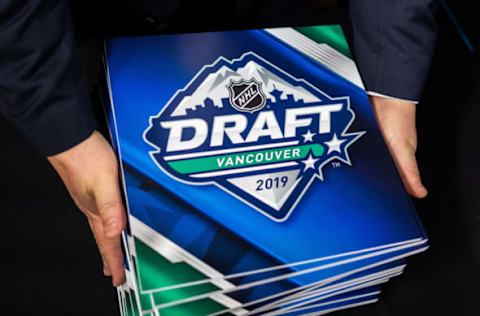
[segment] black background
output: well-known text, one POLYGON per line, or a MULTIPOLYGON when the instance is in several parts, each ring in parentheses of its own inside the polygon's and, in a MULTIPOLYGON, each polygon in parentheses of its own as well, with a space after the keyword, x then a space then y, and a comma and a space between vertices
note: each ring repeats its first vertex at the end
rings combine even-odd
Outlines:
MULTIPOLYGON (((444 12, 439 11, 439 38, 430 77, 418 110, 419 162, 424 181, 430 192, 427 198, 415 203, 430 238, 431 247, 427 252, 410 259, 405 273, 384 286, 380 302, 374 305, 341 312, 337 315, 480 315, 480 87, 480 60, 478 55, 468 51, 444 12)), ((119 315, 116 294, 108 279, 102 276, 102 265, 85 219, 76 208, 58 177, 45 159, 36 154, 11 125, 0 116, 0 214, 0 315, 31 315, 49 313, 53 315, 119 315)), ((92 85, 92 97, 96 100, 95 79, 96 67, 103 36, 233 29, 253 27, 342 23, 350 37, 348 16, 344 3, 337 7, 323 6, 314 1, 251 1, 241 10, 225 0, 183 5, 169 23, 162 22, 155 15, 146 17, 144 11, 132 9, 126 0, 124 7, 118 2, 105 1, 102 6, 86 0, 73 3, 75 21, 79 42, 79 52, 92 85)), ((475 34, 473 19, 467 20, 473 11, 464 1, 455 3, 454 9, 466 26, 469 34, 475 34)), ((96 111, 100 112, 99 106, 95 103, 96 111)))

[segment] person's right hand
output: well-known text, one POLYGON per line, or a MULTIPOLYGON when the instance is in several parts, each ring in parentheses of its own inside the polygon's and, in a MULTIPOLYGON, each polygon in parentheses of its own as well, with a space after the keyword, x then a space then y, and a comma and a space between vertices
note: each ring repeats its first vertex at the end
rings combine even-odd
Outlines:
POLYGON ((416 104, 407 101, 376 96, 372 96, 371 100, 374 112, 381 131, 399 172, 403 182, 409 194, 417 198, 423 198, 427 196, 428 192, 422 183, 418 166, 415 154, 417 147, 417 140, 415 116, 416 112, 416 104))
POLYGON ((124 263, 121 244, 121 235, 126 223, 125 213, 120 191, 118 175, 118 167, 116 157, 111 147, 100 133, 94 132, 91 136, 79 144, 59 154, 47 158, 61 177, 74 201, 87 218, 101 254, 103 261, 105 276, 111 276, 113 285, 118 286, 125 282, 124 263))

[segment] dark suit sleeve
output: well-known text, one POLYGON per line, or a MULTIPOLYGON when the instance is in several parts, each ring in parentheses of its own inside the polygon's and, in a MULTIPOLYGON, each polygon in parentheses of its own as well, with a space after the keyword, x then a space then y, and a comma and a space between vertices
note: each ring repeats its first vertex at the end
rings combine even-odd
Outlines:
POLYGON ((398 98, 417 101, 420 97, 427 77, 435 44, 436 34, 436 24, 434 13, 437 5, 435 0, 350 0, 350 9, 354 34, 354 46, 355 54, 361 75, 367 90, 398 98))
POLYGON ((0 0, 0 110, 38 149, 43 155, 52 155, 63 151, 77 144, 89 136, 96 127, 91 108, 86 83, 76 56, 74 37, 67 2, 63 0, 0 0))

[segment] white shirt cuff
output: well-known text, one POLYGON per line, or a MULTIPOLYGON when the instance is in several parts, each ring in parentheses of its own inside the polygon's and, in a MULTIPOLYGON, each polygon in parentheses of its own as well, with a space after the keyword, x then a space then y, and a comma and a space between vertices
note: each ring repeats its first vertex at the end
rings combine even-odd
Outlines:
POLYGON ((392 99, 406 101, 410 102, 414 104, 418 104, 420 102, 418 101, 403 99, 395 97, 382 94, 372 91, 367 91, 367 95, 381 97, 389 99, 392 99))

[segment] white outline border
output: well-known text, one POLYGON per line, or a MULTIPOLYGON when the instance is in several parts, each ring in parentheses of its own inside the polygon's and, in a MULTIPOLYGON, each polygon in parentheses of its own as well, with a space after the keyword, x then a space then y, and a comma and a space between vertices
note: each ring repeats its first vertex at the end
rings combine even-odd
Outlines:
POLYGON ((197 186, 214 185, 241 201, 262 214, 272 220, 279 223, 287 221, 290 216, 309 188, 314 179, 318 178, 323 182, 323 174, 322 169, 325 165, 333 160, 337 159, 352 167, 352 165, 348 151, 349 146, 356 142, 362 136, 367 133, 366 131, 347 133, 347 131, 356 118, 356 114, 351 108, 350 101, 350 97, 346 96, 342 97, 331 97, 302 78, 296 78, 270 62, 250 50, 236 59, 229 60, 221 56, 215 60, 212 64, 204 65, 188 83, 184 88, 177 90, 173 96, 169 99, 157 115, 150 116, 149 121, 149 125, 143 132, 142 137, 145 143, 156 149, 148 152, 151 158, 160 170, 168 176, 177 181, 184 184, 197 186), (332 101, 338 100, 342 100, 346 101, 347 110, 353 115, 340 136, 346 137, 356 135, 356 137, 347 144, 344 148, 346 159, 337 156, 333 156, 323 162, 318 168, 318 175, 316 172, 307 183, 302 191, 296 198, 296 200, 285 214, 283 218, 279 219, 272 216, 255 205, 241 197, 235 193, 214 181, 211 181, 199 183, 187 181, 178 178, 165 170, 153 155, 160 153, 161 149, 155 144, 149 141, 146 136, 153 126, 153 120, 160 117, 174 99, 181 93, 185 92, 207 68, 212 67, 222 61, 231 64, 242 61, 245 57, 252 55, 294 81, 303 83, 315 91, 332 101))

